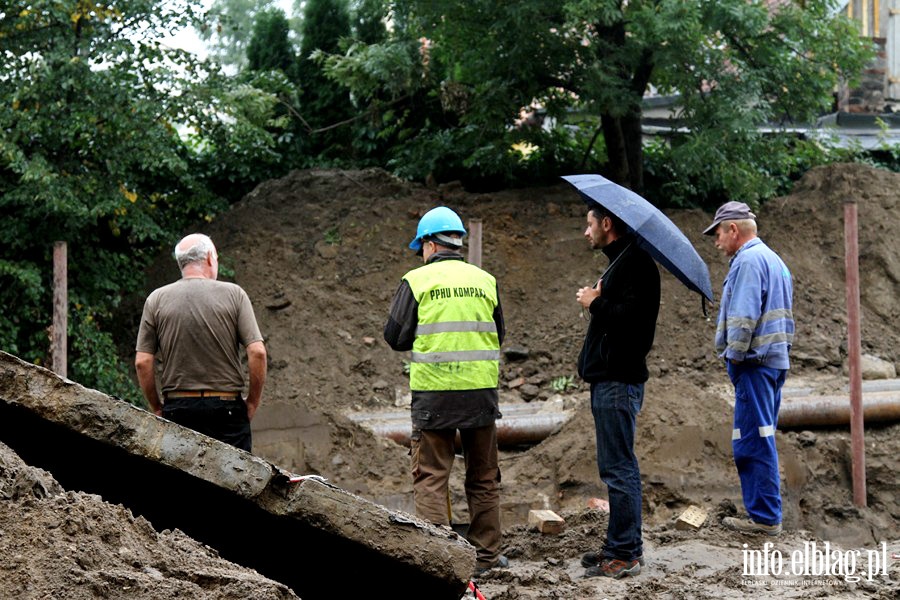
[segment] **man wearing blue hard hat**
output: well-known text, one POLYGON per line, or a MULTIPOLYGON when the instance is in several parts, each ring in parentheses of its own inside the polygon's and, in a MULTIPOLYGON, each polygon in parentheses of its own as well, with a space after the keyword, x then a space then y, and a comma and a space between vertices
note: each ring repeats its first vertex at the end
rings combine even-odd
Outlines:
POLYGON ((449 480, 455 453, 455 440, 459 430, 466 468, 465 485, 470 521, 466 538, 476 547, 476 577, 492 568, 508 566, 508 560, 500 553, 501 535, 499 500, 500 474, 495 420, 500 417, 498 389, 500 347, 505 331, 496 279, 487 272, 466 262, 461 252, 466 231, 460 218, 452 209, 441 206, 428 211, 419 221, 416 234, 409 247, 423 257, 424 265, 405 274, 394 296, 384 331, 384 340, 396 351, 411 351, 410 375, 412 431, 410 451, 416 512, 418 516, 436 524, 450 525, 449 480))

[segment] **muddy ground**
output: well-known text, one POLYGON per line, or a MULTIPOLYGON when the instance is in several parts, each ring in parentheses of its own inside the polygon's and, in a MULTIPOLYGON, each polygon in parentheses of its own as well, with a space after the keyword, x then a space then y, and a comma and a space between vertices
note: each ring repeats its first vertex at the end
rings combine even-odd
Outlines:
MULTIPOLYGON (((431 189, 395 179, 381 171, 301 171, 263 185, 205 229, 217 243, 226 276, 248 290, 269 349, 270 369, 263 405, 254 424, 254 452, 297 473, 319 474, 350 491, 397 508, 411 508, 407 449, 348 420, 352 412, 403 408, 409 397, 403 354, 392 352, 380 337, 389 302, 403 272, 420 264, 406 247, 421 214, 440 203, 458 210, 465 220, 481 219, 484 231, 483 266, 497 276, 508 328, 501 377, 501 402, 570 407, 573 417, 538 446, 505 449, 502 456, 504 549, 513 564, 479 580, 486 598, 647 598, 810 597, 895 598, 900 586, 900 518, 900 485, 897 478, 900 424, 871 423, 866 432, 868 508, 852 506, 849 428, 800 428, 778 432, 786 531, 773 548, 788 556, 812 543, 860 553, 856 573, 872 564, 874 577, 855 581, 846 564, 843 573, 744 575, 745 558, 769 541, 737 536, 719 526, 720 517, 743 509, 730 451, 732 397, 726 374, 712 352, 715 306, 705 318, 699 298, 663 271, 663 299, 637 444, 644 482, 645 555, 648 562, 641 576, 627 581, 582 580, 578 557, 601 544, 607 516, 588 502, 606 495, 596 471, 593 429, 585 385, 576 379, 574 365, 586 325, 574 297, 577 288, 593 282, 607 261, 583 240, 584 205, 569 185, 472 195, 453 183, 431 189), (530 508, 552 509, 566 518, 566 531, 554 537, 530 531, 524 523, 530 508), (710 512, 700 531, 678 531, 673 522, 690 504, 710 512), (879 569, 875 557, 886 556, 890 565, 879 569)), ((849 198, 859 202, 863 352, 880 360, 887 376, 900 360, 900 246, 892 234, 900 225, 900 176, 858 165, 838 165, 809 172, 790 195, 770 201, 759 213, 760 236, 781 254, 794 273, 797 334, 789 386, 811 393, 836 393, 845 388, 846 328, 842 204, 849 198)), ((238 586, 250 598, 288 597, 289 592, 236 566, 218 579, 215 553, 173 532, 160 532, 120 507, 93 508, 101 499, 51 487, 47 493, 5 493, 4 514, 29 514, 28 520, 6 518, 0 526, 0 548, 10 548, 11 540, 46 539, 46 544, 15 544, 15 578, 0 577, 0 597, 57 597, 63 583, 80 592, 66 597, 176 597, 192 586, 194 596, 228 598, 238 586), (40 533, 64 524, 60 509, 90 512, 89 527, 72 527, 65 544, 40 533), (127 550, 152 557, 152 548, 177 543, 178 570, 145 558, 136 562, 127 550), (127 595, 116 587, 96 588, 87 573, 131 573, 114 582, 131 581, 127 595), (32 596, 9 595, 27 583, 32 596), (72 548, 94 559, 80 565, 72 548)), ((714 290, 719 291, 728 263, 700 233, 711 217, 699 210, 668 211, 709 265, 714 290)), ((122 352, 130 352, 143 298, 132 298, 122 307, 122 352)), ((178 277, 173 260, 167 255, 148 271, 148 290, 178 277)), ((459 471, 453 486, 454 521, 467 522, 459 471)), ((416 597, 399 582, 392 592, 416 597)))

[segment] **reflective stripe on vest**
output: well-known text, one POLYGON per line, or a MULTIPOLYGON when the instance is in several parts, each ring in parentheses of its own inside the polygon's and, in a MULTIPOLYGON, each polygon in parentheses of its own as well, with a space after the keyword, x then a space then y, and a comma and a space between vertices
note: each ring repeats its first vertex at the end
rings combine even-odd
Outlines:
POLYGON ((418 303, 418 323, 410 367, 410 388, 415 391, 437 391, 497 388, 499 375, 499 341, 493 314, 498 303, 495 278, 488 273, 461 260, 441 260, 408 272, 404 277, 418 303))
POLYGON ((496 333, 496 323, 492 321, 490 322, 477 322, 455 321, 450 322, 423 324, 418 325, 416 331, 416 335, 423 335, 436 333, 455 332, 469 331, 490 332, 496 333))

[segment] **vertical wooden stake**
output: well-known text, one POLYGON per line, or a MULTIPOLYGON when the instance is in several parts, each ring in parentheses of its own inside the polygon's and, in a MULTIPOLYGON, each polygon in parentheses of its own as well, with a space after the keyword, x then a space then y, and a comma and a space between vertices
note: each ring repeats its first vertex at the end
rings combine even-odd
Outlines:
POLYGON ((51 359, 54 372, 63 378, 67 378, 67 243, 62 241, 54 242, 53 260, 53 313, 51 345, 51 359))
POLYGON ((482 221, 479 219, 474 219, 469 221, 469 243, 468 262, 480 268, 482 265, 482 221))
POLYGON ((845 268, 846 288, 846 299, 848 315, 848 350, 851 415, 851 439, 853 502, 858 507, 867 507, 866 492, 864 423, 862 400, 861 365, 860 298, 858 252, 858 228, 857 205, 855 200, 846 200, 844 204, 845 268))

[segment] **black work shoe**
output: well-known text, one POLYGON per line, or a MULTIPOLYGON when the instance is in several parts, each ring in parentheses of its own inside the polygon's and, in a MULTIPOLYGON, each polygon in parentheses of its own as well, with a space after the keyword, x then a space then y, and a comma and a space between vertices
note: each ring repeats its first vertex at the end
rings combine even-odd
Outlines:
POLYGON ((763 534, 771 536, 776 536, 782 533, 782 524, 768 525, 757 523, 751 519, 740 519, 733 517, 727 517, 722 520, 722 524, 727 528, 739 532, 749 534, 763 534))
POLYGON ((488 571, 497 568, 506 568, 509 566, 509 562, 506 556, 500 555, 498 559, 492 564, 480 566, 476 566, 473 577, 478 577, 482 575, 488 571))
MULTIPOLYGON (((581 561, 581 565, 586 568, 597 566, 604 558, 601 552, 597 552, 589 551, 582 556, 581 561)), ((639 555, 636 559, 642 567, 646 564, 643 555, 639 555)))
POLYGON ((604 559, 600 564, 587 568, 584 575, 585 578, 598 577, 607 577, 617 579, 628 577, 633 577, 639 575, 641 571, 641 566, 638 560, 623 561, 618 559, 604 559))

